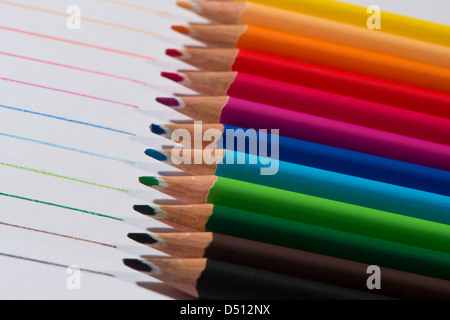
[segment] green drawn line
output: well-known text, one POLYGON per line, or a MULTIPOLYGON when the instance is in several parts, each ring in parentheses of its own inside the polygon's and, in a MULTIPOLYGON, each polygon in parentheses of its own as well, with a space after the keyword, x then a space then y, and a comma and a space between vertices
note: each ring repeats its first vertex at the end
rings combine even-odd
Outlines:
POLYGON ((98 187, 104 188, 121 192, 128 193, 128 191, 126 190, 108 186, 91 182, 77 179, 60 175, 43 171, 33 169, 14 165, 0 162, 0 166, 4 166, 17 169, 26 171, 40 174, 50 176, 67 180, 81 183, 98 187))
POLYGON ((13 195, 0 192, 0 196, 3 196, 32 202, 51 206, 60 208, 74 211, 88 214, 97 216, 111 219, 120 221, 124 221, 121 219, 106 215, 93 212, 74 208, 56 204, 28 198, 13 195))

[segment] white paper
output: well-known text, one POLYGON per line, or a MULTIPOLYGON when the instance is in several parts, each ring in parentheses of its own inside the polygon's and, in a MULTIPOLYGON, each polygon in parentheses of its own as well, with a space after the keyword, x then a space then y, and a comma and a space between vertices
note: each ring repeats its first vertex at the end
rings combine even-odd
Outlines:
POLYGON ((191 93, 160 77, 161 70, 174 71, 184 65, 164 56, 165 48, 186 43, 195 43, 173 32, 169 27, 175 23, 185 23, 189 20, 201 21, 192 14, 176 8, 173 1, 97 1, 89 0, 69 1, 58 0, 18 1, 0 1, 0 197, 0 299, 167 299, 187 297, 149 277, 123 266, 122 258, 162 254, 128 239, 129 232, 144 232, 149 228, 168 228, 133 211, 133 204, 150 204, 153 200, 166 197, 138 183, 138 177, 172 169, 145 156, 145 150, 168 142, 149 133, 149 124, 185 118, 157 104, 155 97, 170 95, 175 91, 191 93), (81 17, 95 20, 81 20, 81 29, 68 30, 65 12, 70 5, 77 5, 81 10, 81 17), (69 265, 81 268, 80 289, 70 287, 71 276, 69 265), (148 282, 147 288, 139 287, 135 282, 148 282), (155 9, 172 15, 150 11, 143 8, 155 9))

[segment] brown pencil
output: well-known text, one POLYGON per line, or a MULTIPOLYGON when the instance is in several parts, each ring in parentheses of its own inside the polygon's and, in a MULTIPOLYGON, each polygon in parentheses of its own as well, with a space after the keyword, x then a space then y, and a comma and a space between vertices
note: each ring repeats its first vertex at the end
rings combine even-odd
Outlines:
POLYGON ((184 233, 128 234, 131 239, 154 248, 174 257, 186 259, 204 258, 227 262, 263 270, 330 284, 363 291, 371 292, 375 291, 379 294, 404 299, 425 299, 429 300, 442 299, 450 299, 450 285, 448 281, 432 278, 385 268, 380 268, 380 273, 382 277, 382 285, 380 290, 368 290, 367 285, 367 280, 369 276, 367 272, 369 265, 356 262, 278 246, 216 233, 204 232, 206 233, 184 233))
POLYGON ((362 263, 413 273, 446 280, 450 280, 450 275, 448 271, 450 267, 450 255, 407 245, 360 235, 287 220, 277 217, 263 215, 247 211, 219 206, 205 205, 173 205, 151 206, 145 205, 135 206, 135 210, 144 215, 176 228, 184 232, 213 232, 227 235, 276 245, 362 263))

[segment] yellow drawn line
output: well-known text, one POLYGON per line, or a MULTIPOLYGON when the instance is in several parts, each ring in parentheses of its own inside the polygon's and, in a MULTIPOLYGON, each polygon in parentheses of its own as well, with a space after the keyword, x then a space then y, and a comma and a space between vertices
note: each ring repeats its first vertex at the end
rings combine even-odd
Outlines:
POLYGON ((165 11, 162 11, 150 8, 132 4, 114 0, 98 0, 100 1, 112 4, 119 5, 136 9, 154 13, 167 16, 170 16, 170 13, 165 11))
MULTIPOLYGON (((113 23, 102 21, 84 17, 80 17, 80 20, 83 21, 99 24, 107 26, 121 29, 135 32, 142 33, 153 36, 161 37, 162 35, 158 33, 151 32, 146 30, 125 26, 113 23)), ((8 1, 0 0, 0 3, 3 4, 17 7, 30 10, 51 14, 65 17, 69 17, 72 15, 65 13, 59 12, 41 8, 31 6, 27 5, 10 2, 8 1)))

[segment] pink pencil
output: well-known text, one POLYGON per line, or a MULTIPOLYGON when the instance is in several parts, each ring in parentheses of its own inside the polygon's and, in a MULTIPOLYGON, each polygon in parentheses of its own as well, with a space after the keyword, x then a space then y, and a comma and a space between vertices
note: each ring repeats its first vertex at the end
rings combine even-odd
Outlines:
POLYGON ((220 123, 237 127, 259 130, 264 129, 268 130, 279 129, 281 136, 297 139, 383 157, 430 167, 443 170, 450 171, 450 146, 380 130, 331 119, 321 117, 237 98, 211 97, 186 97, 176 99, 172 98, 164 99, 159 98, 158 101, 198 120, 203 120, 202 115, 207 115, 210 120, 216 119, 220 123))
MULTIPOLYGON (((450 119, 436 116, 393 106, 307 87, 259 77, 242 73, 213 73, 195 73, 168 74, 164 75, 193 89, 204 95, 213 96, 228 96, 274 106, 363 126, 438 143, 450 146, 450 119)), ((447 108, 450 108, 450 98, 447 102, 447 108)))

